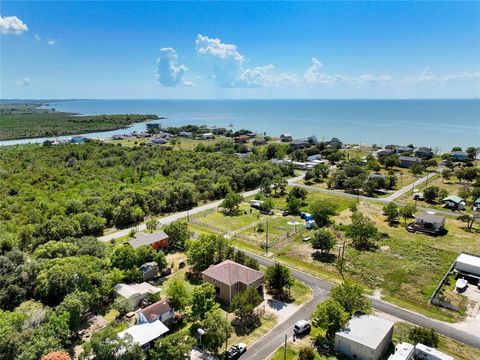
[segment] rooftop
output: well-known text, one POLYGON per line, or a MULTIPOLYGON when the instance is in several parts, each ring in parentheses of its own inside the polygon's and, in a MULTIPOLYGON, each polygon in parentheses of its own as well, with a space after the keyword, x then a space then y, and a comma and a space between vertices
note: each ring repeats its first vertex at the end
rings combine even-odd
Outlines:
POLYGON ((260 279, 264 276, 261 272, 250 268, 246 266, 242 265, 230 260, 226 260, 221 263, 211 266, 201 273, 219 281, 230 286, 240 282, 248 285, 260 279))
POLYGON ((162 240, 168 239, 168 235, 163 231, 155 231, 157 232, 147 234, 142 232, 138 232, 134 235, 134 239, 128 242, 133 248, 137 248, 144 245, 150 245, 162 240))
POLYGON ((127 334, 131 335, 134 341, 142 346, 168 332, 169 330, 161 321, 157 320, 150 323, 146 323, 135 325, 119 333, 118 335, 121 339, 127 334))
POLYGON ((114 291, 119 295, 128 299, 130 298, 134 298, 143 294, 151 293, 153 294, 157 293, 161 291, 161 289, 153 286, 145 282, 138 284, 135 283, 131 284, 119 283, 114 287, 114 291))
POLYGON ((359 343, 372 349, 376 349, 378 346, 393 327, 394 323, 390 321, 371 315, 361 315, 363 316, 353 317, 345 328, 337 332, 335 336, 339 336, 355 341, 353 342, 359 343))
POLYGON ((421 160, 421 159, 417 157, 405 156, 399 156, 399 160, 402 161, 413 161, 420 162, 421 160))
POLYGON ((163 314, 167 313, 173 310, 173 309, 169 302, 165 299, 166 300, 161 300, 154 303, 142 309, 140 309, 136 312, 138 316, 141 321, 139 322, 149 322, 153 321, 159 317, 163 314))
POLYGON ((420 221, 422 222, 431 223, 435 223, 444 224, 445 222, 445 216, 438 215, 427 213, 422 213, 415 215, 415 219, 420 221))
POLYGON ((466 264, 477 267, 480 267, 480 257, 463 253, 462 253, 457 257, 456 262, 460 262, 466 264))
POLYGON ((459 203, 463 201, 464 201, 464 199, 458 196, 454 195, 450 195, 443 199, 443 201, 451 201, 455 203, 459 203))
POLYGON ((395 346, 395 353, 391 355, 388 359, 389 360, 406 360, 410 359, 414 351, 414 345, 404 342, 395 346))

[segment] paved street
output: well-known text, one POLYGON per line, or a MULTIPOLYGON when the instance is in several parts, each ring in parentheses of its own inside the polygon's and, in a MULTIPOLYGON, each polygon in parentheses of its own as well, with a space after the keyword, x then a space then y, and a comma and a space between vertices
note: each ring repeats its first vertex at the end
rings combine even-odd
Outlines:
MULTIPOLYGON (((292 273, 295 278, 305 283, 313 289, 314 295, 312 299, 306 304, 300 308, 287 320, 279 324, 263 337, 249 347, 248 351, 242 358, 242 360, 254 360, 265 359, 284 343, 285 336, 286 334, 291 341, 293 333, 293 326, 298 320, 310 318, 310 314, 315 310, 317 304, 321 302, 325 299, 333 285, 330 283, 300 271, 292 269, 292 273)), ((449 324, 431 319, 424 316, 401 308, 386 302, 371 298, 373 308, 380 311, 394 316, 410 323, 430 329, 433 328, 439 333, 448 337, 475 347, 480 348, 480 334, 477 336, 457 329, 449 324)), ((247 252, 249 256, 255 258, 261 265, 266 266, 273 265, 274 261, 252 253, 247 252)))

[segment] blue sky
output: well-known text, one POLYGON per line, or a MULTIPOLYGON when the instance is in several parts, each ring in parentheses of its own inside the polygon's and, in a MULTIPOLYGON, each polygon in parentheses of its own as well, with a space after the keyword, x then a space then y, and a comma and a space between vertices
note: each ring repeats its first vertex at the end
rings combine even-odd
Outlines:
POLYGON ((2 1, 0 26, 1 54, 1 98, 377 98, 465 98, 480 97, 480 2, 197 2, 44 2, 2 1))

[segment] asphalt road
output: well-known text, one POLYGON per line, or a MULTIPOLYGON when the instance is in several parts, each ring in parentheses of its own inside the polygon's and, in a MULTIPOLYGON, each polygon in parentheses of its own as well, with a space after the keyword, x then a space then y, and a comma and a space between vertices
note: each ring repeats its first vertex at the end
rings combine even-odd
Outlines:
MULTIPOLYGON (((241 360, 255 360, 266 359, 284 343, 286 334, 291 341, 293 334, 293 326, 298 320, 305 319, 309 319, 311 314, 315 309, 318 304, 325 300, 333 284, 292 268, 291 267, 292 274, 295 278, 305 283, 313 289, 313 296, 311 300, 300 308, 289 318, 276 326, 268 333, 250 346, 247 352, 242 356, 241 360)), ((371 298, 372 307, 377 310, 394 316, 410 323, 430 329, 431 328, 435 329, 438 333, 474 347, 480 348, 480 334, 477 336, 466 332, 460 331, 446 323, 440 322, 380 300, 371 298)), ((262 266, 271 266, 274 261, 252 253, 246 252, 249 256, 255 258, 262 266)))

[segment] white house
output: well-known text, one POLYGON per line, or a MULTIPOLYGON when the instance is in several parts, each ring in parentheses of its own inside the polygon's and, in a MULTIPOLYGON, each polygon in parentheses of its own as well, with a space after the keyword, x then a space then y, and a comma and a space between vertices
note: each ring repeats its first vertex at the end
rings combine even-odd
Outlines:
POLYGON ((121 332, 117 335, 121 338, 124 338, 127 334, 131 336, 134 342, 138 344, 147 350, 150 348, 150 342, 160 337, 170 330, 159 320, 156 321, 139 324, 132 326, 121 332))
POLYGON ((353 359, 362 360, 377 360, 381 358, 391 343, 394 323, 390 321, 371 315, 362 315, 351 319, 346 327, 338 331, 335 335, 335 350, 353 359))
POLYGON ((115 296, 120 296, 129 300, 134 307, 137 307, 142 300, 146 298, 150 294, 155 294, 161 291, 161 289, 153 286, 145 282, 138 284, 135 283, 131 284, 118 283, 114 288, 114 292, 115 296))

